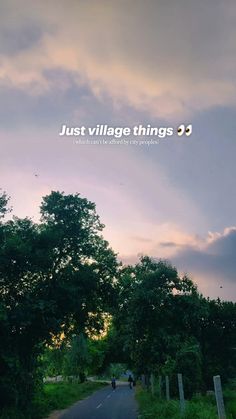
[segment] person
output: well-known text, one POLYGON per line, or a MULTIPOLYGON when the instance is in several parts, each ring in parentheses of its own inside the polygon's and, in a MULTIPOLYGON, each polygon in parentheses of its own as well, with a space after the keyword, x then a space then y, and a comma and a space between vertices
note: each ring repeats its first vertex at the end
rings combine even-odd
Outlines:
POLYGON ((112 377, 111 384, 114 391, 116 388, 116 379, 114 373, 112 377))
POLYGON ((132 388, 133 379, 131 375, 131 373, 128 378, 129 386, 131 390, 132 388))

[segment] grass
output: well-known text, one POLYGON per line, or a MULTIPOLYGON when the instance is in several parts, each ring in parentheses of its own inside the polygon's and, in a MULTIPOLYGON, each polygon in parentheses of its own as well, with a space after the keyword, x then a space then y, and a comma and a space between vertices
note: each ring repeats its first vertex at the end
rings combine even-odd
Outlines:
MULTIPOLYGON (((214 397, 210 396, 202 396, 196 397, 191 400, 186 402, 186 408, 185 412, 181 417, 179 405, 179 401, 175 400, 168 402, 164 400, 160 400, 157 396, 153 397, 150 392, 145 391, 138 385, 136 393, 136 397, 139 405, 140 413, 140 419, 214 419, 218 419, 216 404, 214 397)), ((236 419, 236 397, 234 389, 227 389, 224 393, 225 404, 226 404, 227 419, 236 419)))
POLYGON ((79 383, 75 383, 62 382, 56 383, 45 384, 43 388, 43 392, 37 395, 37 396, 33 402, 31 411, 27 414, 22 414, 13 410, 7 410, 1 414, 0 419, 42 419, 47 417, 52 411, 57 410, 61 410, 66 408, 75 403, 75 402, 84 398, 103 387, 104 387, 104 383, 91 382, 79 383))
POLYGON ((224 391, 224 398, 226 406, 227 415, 227 419, 235 419, 236 417, 236 383, 234 383, 234 384, 224 391))

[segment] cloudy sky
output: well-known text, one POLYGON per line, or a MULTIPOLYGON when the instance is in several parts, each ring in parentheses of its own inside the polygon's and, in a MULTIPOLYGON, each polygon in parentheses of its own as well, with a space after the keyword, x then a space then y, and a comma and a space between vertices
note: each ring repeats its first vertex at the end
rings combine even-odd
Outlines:
POLYGON ((189 272, 205 295, 236 300, 236 195, 235 190, 236 168, 235 162, 236 150, 236 5, 234 0, 199 0, 43 0, 39 2, 24 0, 2 0, 0 8, 0 143, 1 156, 0 167, 1 187, 8 192, 16 215, 37 218, 40 199, 54 189, 70 193, 78 192, 97 204, 97 210, 105 226, 104 236, 125 263, 136 261, 140 254, 171 259, 182 272, 189 272), (63 124, 70 126, 93 126, 97 124, 132 127, 137 124, 177 128, 181 123, 193 125, 193 132, 190 137, 173 135, 152 146, 116 145, 78 145, 69 137, 60 137, 59 132, 63 124))

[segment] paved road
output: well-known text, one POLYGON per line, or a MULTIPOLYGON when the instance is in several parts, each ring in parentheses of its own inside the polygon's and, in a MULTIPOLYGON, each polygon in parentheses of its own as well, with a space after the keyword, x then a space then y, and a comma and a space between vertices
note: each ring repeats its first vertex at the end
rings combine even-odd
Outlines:
POLYGON ((113 391, 110 386, 98 391, 86 399, 80 401, 74 405, 68 410, 60 416, 60 419, 137 419, 137 406, 134 395, 134 389, 130 390, 126 382, 125 384, 120 385, 113 391))

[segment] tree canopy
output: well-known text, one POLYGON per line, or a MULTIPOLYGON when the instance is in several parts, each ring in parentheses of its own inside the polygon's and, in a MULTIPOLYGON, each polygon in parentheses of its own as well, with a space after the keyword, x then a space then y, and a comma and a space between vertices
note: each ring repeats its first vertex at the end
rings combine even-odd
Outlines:
POLYGON ((207 389, 212 381, 212 375, 220 374, 225 381, 236 374, 236 303, 205 298, 200 294, 196 286, 187 275, 181 277, 174 266, 168 261, 155 259, 145 256, 135 265, 123 266, 117 261, 117 256, 102 235, 103 226, 97 213, 95 204, 77 194, 70 194, 54 191, 42 199, 40 209, 41 219, 37 223, 29 218, 9 217, 9 198, 3 191, 0 195, 0 333, 1 337, 0 356, 0 405, 24 410, 29 407, 36 390, 42 382, 42 375, 49 373, 76 374, 83 380, 86 371, 93 375, 99 373, 111 366, 127 364, 137 375, 155 373, 172 375, 182 371, 185 377, 186 393, 189 397, 196 391, 207 389))
MULTIPOLYGON (((45 343, 50 343, 53 337, 63 332, 67 336, 87 330, 101 330, 103 326, 103 313, 110 310, 113 306, 116 291, 114 279, 117 268, 116 256, 100 233, 103 227, 96 212, 95 205, 77 194, 69 196, 59 192, 53 192, 43 199, 41 206, 41 222, 37 224, 27 218, 23 219, 15 218, 0 223, 0 254, 1 332, 5 338, 1 347, 0 370, 1 368, 0 395, 2 402, 26 405, 31 396, 29 389, 33 390, 38 357, 45 343), (9 393, 8 383, 9 379, 13 387, 9 393)), ((1 214, 5 216, 7 200, 6 194, 1 197, 1 214)))

